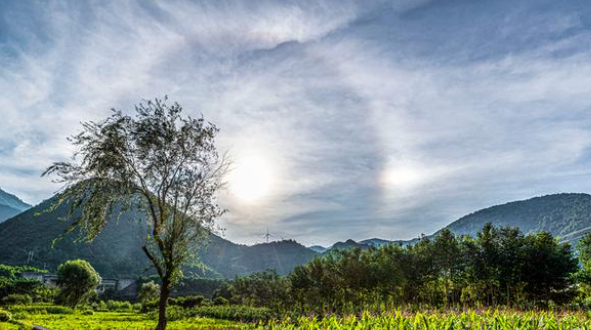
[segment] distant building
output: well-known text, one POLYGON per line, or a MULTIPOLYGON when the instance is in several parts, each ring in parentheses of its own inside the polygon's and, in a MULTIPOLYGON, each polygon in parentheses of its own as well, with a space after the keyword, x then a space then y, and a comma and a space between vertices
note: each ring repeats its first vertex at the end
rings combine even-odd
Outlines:
MULTIPOLYGON (((103 293, 110 290, 116 293, 121 292, 125 292, 129 294, 137 290, 130 290, 131 288, 135 288, 137 287, 135 279, 125 279, 103 278, 98 286, 95 291, 99 294, 103 293)), ((44 285, 50 287, 57 287, 57 275, 53 274, 33 272, 25 272, 21 274, 21 278, 36 280, 40 282, 44 285)))

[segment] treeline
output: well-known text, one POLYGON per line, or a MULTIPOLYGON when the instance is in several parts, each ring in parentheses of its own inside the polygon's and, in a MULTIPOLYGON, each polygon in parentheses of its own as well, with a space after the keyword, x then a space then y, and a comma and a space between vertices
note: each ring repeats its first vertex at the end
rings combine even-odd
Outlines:
POLYGON ((394 308, 402 306, 443 307, 453 308, 468 307, 491 307, 502 306, 524 308, 563 306, 584 300, 582 287, 591 282, 590 271, 591 261, 591 238, 582 239, 579 246, 581 261, 577 260, 569 243, 561 243, 547 232, 525 235, 516 228, 496 228, 488 223, 475 237, 457 236, 448 230, 443 230, 433 238, 424 237, 418 243, 406 246, 392 245, 366 250, 354 249, 339 251, 315 259, 305 265, 296 267, 289 276, 281 277, 271 271, 233 280, 221 293, 235 303, 272 307, 277 309, 322 312, 359 311, 371 308, 394 308))

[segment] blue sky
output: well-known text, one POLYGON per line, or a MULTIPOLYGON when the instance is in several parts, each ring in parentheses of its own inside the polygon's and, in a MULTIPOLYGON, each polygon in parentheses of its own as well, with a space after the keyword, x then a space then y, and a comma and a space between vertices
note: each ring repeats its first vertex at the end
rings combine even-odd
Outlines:
POLYGON ((182 104, 191 115, 202 114, 220 127, 219 148, 228 151, 237 164, 236 173, 220 199, 230 212, 220 222, 228 239, 248 243, 258 242, 267 228, 278 237, 293 238, 306 244, 330 244, 337 240, 370 238, 403 239, 433 232, 465 214, 490 205, 556 192, 589 192, 591 179, 591 6, 584 1, 529 0, 448 0, 346 1, 13 1, 0 2, 0 187, 34 204, 48 197, 60 187, 39 175, 51 162, 66 159, 73 152, 65 138, 79 131, 81 122, 105 117, 113 107, 129 112, 139 101, 165 95, 182 104))

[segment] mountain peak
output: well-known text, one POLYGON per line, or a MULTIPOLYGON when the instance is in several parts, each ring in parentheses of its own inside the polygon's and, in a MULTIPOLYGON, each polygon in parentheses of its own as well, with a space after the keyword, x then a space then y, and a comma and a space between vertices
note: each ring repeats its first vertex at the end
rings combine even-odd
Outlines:
POLYGON ((0 223, 32 207, 30 205, 24 202, 16 196, 5 191, 0 188, 0 223))
POLYGON ((467 215, 450 224, 447 228, 460 235, 473 235, 489 222, 498 227, 508 226, 518 227, 525 233, 531 233, 543 230, 569 241, 575 240, 589 231, 591 224, 591 195, 583 193, 562 193, 535 197, 529 199, 510 202, 482 209, 467 215))

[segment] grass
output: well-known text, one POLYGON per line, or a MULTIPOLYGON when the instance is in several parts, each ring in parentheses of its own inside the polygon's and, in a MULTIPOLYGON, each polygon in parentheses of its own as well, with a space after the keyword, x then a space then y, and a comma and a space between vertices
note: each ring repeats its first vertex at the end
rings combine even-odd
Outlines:
MULTIPOLYGON (((96 330, 151 330, 155 328, 157 322, 145 314, 129 312, 125 313, 121 312, 97 312, 92 315, 82 315, 81 313, 67 314, 28 314, 15 317, 16 320, 28 325, 39 325, 54 330, 71 330, 75 329, 96 330)), ((171 321, 166 329, 175 330, 223 330, 238 329, 242 328, 242 324, 236 322, 206 318, 195 317, 178 321, 171 321)), ((0 330, 13 330, 28 329, 25 327, 21 327, 6 323, 0 323, 0 330)))
MULTIPOLYGON (((302 317, 294 319, 276 320, 255 324, 193 316, 170 321, 168 329, 175 330, 325 330, 467 330, 591 330, 591 314, 583 312, 559 312, 537 311, 522 312, 509 310, 488 310, 469 310, 461 312, 447 311, 433 311, 409 312, 400 310, 388 313, 376 314, 349 315, 344 317, 330 316, 324 318, 312 317, 302 317)), ((32 313, 24 312, 24 307, 13 315, 15 320, 26 325, 39 325, 54 330, 71 330, 75 329, 98 330, 150 330, 155 328, 156 320, 148 314, 135 312, 96 312, 91 315, 84 315, 81 311, 68 314, 36 313, 37 309, 29 309, 32 313)), ((8 323, 0 323, 0 330, 15 330, 30 329, 31 327, 21 327, 8 323)), ((221 311, 231 310, 222 307, 221 311)), ((49 310, 53 312, 62 312, 57 310, 49 310)))
POLYGON ((351 315, 344 317, 337 317, 333 316, 321 319, 305 317, 293 320, 287 319, 283 321, 273 321, 267 324, 244 326, 250 330, 371 330, 516 330, 591 330, 591 319, 584 313, 521 312, 501 311, 488 311, 480 312, 472 311, 457 313, 448 312, 444 313, 435 312, 415 313, 399 312, 380 315, 373 315, 366 313, 360 316, 351 315))

